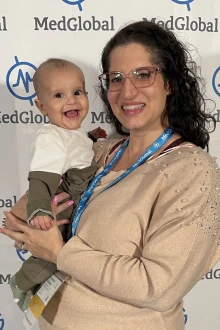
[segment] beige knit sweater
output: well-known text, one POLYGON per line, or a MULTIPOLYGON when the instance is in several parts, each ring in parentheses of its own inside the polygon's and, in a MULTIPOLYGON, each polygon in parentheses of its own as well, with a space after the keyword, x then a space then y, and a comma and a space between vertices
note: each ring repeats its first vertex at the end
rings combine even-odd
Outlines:
MULTIPOLYGON (((77 234, 61 250, 58 256, 58 269, 66 272, 71 275, 71 279, 51 300, 39 322, 42 330, 184 330, 184 321, 182 307, 182 299, 186 294, 220 259, 220 235, 219 231, 220 211, 220 175, 215 162, 208 154, 199 148, 184 146, 154 160, 145 163, 118 183, 92 200, 84 212, 78 227, 77 234)), ((101 182, 98 191, 120 173, 110 172, 101 182)), ((97 158, 101 157, 104 148, 98 148, 97 158)))

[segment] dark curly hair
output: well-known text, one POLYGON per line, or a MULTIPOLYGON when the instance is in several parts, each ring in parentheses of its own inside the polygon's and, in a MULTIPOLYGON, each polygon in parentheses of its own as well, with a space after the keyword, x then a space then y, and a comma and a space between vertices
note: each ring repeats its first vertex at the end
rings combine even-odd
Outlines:
MULTIPOLYGON (((106 45, 103 50, 101 60, 101 68, 103 73, 109 72, 109 61, 112 50, 119 46, 125 46, 131 43, 138 43, 145 47, 150 54, 153 63, 161 68, 165 84, 169 84, 172 93, 167 96, 166 106, 162 116, 162 122, 167 117, 170 126, 174 128, 175 132, 180 134, 185 140, 203 148, 208 147, 209 137, 209 129, 212 125, 212 132, 215 128, 216 122, 213 116, 206 111, 208 99, 205 99, 203 91, 205 86, 204 79, 201 77, 199 68, 193 60, 187 47, 180 41, 176 37, 173 32, 159 26, 155 23, 146 20, 136 22, 125 26, 114 35, 106 45)), ((107 93, 100 83, 99 88, 101 98, 104 103, 104 107, 111 123, 117 132, 122 135, 128 134, 113 113, 107 98, 107 93)))

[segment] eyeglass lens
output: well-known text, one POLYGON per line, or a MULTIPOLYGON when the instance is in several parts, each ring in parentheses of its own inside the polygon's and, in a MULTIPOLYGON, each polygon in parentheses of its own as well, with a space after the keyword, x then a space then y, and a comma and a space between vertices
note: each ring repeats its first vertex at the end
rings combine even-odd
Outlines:
POLYGON ((117 91, 122 89, 124 83, 125 77, 128 77, 131 81, 136 87, 147 87, 151 85, 155 82, 155 78, 157 70, 158 69, 143 68, 139 68, 141 69, 135 69, 125 76, 123 73, 117 72, 108 73, 106 74, 102 77, 103 87, 109 91, 117 91))

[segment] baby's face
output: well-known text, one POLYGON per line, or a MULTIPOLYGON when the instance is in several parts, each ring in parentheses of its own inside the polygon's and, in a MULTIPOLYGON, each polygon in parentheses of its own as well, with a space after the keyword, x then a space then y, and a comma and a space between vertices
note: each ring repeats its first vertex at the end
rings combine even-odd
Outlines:
POLYGON ((41 112, 49 117, 51 123, 63 128, 73 130, 78 129, 88 112, 89 105, 88 100, 87 93, 85 89, 85 83, 83 74, 77 67, 71 66, 67 66, 66 68, 62 69, 51 68, 42 73, 40 80, 40 86, 39 99, 36 103, 41 112))

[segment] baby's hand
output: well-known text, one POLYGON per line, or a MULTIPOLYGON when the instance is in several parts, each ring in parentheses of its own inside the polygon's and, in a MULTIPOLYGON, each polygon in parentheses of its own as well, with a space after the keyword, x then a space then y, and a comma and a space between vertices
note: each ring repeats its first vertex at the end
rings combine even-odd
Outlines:
POLYGON ((53 221, 51 217, 46 215, 44 216, 37 216, 33 218, 30 222, 31 225, 37 228, 42 230, 46 230, 50 229, 51 226, 53 221))

